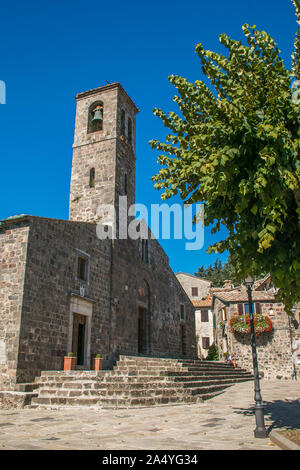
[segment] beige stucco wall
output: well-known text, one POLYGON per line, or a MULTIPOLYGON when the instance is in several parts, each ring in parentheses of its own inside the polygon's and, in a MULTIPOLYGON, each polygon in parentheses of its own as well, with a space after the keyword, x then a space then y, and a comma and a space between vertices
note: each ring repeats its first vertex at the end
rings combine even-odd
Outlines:
POLYGON ((206 297, 209 291, 210 286, 211 282, 197 277, 189 274, 181 273, 177 273, 176 276, 179 281, 187 294, 190 298, 192 300, 200 300, 206 297), (198 289, 198 296, 192 296, 192 287, 197 287, 198 289))
POLYGON ((196 335, 197 341, 197 349, 199 358, 206 358, 208 353, 208 349, 202 349, 202 337, 209 337, 209 345, 212 345, 214 341, 213 317, 213 310, 208 309, 208 322, 201 322, 201 309, 196 309, 195 314, 196 335))

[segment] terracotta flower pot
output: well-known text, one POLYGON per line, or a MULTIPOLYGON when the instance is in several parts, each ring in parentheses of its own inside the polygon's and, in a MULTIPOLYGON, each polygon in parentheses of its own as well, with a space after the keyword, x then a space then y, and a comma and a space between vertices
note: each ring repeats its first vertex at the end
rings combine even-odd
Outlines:
POLYGON ((93 360, 93 369, 96 371, 102 370, 103 358, 96 358, 96 356, 93 360))
POLYGON ((76 366, 77 358, 78 357, 74 357, 66 356, 64 358, 64 370, 67 371, 74 370, 76 366))

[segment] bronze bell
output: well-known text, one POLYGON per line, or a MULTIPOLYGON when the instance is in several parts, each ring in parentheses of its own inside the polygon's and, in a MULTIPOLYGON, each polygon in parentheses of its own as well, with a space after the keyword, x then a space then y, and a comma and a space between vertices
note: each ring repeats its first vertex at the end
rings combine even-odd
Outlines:
POLYGON ((99 107, 95 108, 94 112, 94 116, 92 120, 93 124, 94 123, 102 122, 103 116, 103 107, 102 109, 99 105, 99 107))

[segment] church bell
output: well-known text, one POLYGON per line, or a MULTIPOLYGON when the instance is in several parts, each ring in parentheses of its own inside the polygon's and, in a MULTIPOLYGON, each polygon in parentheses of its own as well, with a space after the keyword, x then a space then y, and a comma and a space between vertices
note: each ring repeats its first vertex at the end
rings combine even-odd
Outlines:
POLYGON ((92 120, 93 123, 97 123, 102 122, 103 116, 103 109, 101 107, 97 107, 94 112, 94 116, 92 120))

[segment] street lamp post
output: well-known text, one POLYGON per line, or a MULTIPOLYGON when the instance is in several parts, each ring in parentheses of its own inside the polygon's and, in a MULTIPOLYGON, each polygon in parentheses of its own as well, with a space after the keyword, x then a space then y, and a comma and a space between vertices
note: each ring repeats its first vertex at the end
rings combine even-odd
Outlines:
POLYGON ((249 308, 250 323, 251 333, 251 340, 252 354, 254 377, 254 387, 255 411, 256 427, 254 431, 254 436, 257 438, 266 438, 268 434, 264 421, 264 408, 261 395, 259 380, 258 366, 256 346, 255 331, 254 324, 253 311, 252 294, 253 278, 249 275, 245 280, 245 285, 247 288, 249 308))

